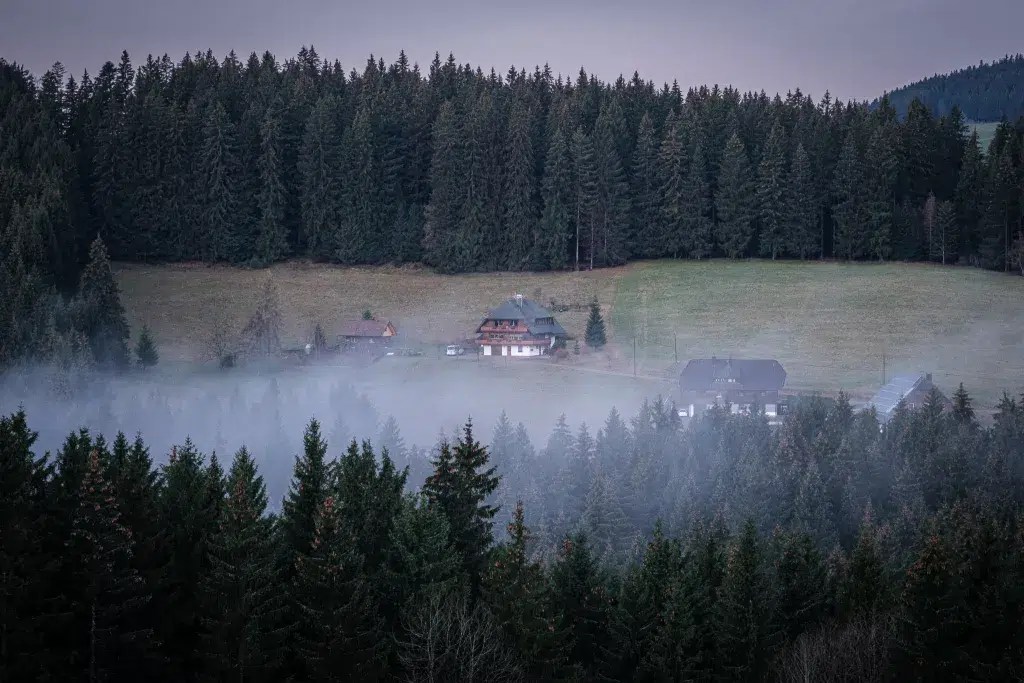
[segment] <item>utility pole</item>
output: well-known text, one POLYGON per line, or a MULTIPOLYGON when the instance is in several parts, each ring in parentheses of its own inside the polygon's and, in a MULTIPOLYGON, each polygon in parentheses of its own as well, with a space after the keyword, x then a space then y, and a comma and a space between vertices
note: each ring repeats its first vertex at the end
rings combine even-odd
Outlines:
POLYGON ((674 357, 676 365, 678 365, 678 337, 677 333, 674 333, 674 357))
POLYGON ((883 380, 882 382, 883 386, 887 383, 886 374, 886 356, 883 352, 883 380))
POLYGON ((633 340, 633 376, 636 377, 636 338, 634 335, 633 340))

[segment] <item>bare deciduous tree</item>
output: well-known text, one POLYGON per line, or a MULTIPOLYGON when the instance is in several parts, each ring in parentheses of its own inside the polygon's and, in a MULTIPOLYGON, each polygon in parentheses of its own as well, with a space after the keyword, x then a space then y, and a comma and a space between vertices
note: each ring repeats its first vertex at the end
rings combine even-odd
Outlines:
POLYGON ((243 330, 243 335, 247 342, 247 349, 250 353, 267 356, 279 352, 281 347, 280 337, 281 319, 278 291, 272 280, 268 279, 264 284, 256 310, 251 317, 243 330))
POLYGON ((404 622, 404 634, 399 643, 399 656, 406 680, 412 683, 433 683, 441 681, 456 683, 475 683, 480 682, 509 683, 523 680, 519 659, 505 642, 499 629, 488 612, 478 606, 470 610, 464 597, 436 597, 412 613, 404 622))
POLYGON ((205 340, 203 360, 216 360, 222 367, 231 364, 238 349, 239 341, 237 335, 232 331, 230 321, 222 310, 215 313, 215 314, 205 340))
POLYGON ((864 618, 845 624, 829 624, 800 636, 780 655, 776 663, 777 679, 781 683, 865 683, 889 680, 891 656, 895 643, 896 634, 894 621, 891 617, 879 615, 864 618))

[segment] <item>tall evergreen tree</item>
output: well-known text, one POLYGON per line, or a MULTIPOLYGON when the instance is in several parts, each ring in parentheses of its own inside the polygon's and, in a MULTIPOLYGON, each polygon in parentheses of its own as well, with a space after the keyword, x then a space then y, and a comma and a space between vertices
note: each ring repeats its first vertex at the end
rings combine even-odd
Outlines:
POLYGON ((785 223, 788 228, 789 241, 788 252, 803 259, 821 254, 821 235, 818 226, 815 185, 809 158, 803 144, 799 143, 794 153, 785 193, 785 223))
POLYGON ((589 136, 585 134, 582 128, 577 128, 572 141, 573 179, 575 183, 574 199, 575 231, 573 246, 575 253, 573 261, 575 271, 580 269, 581 253, 585 262, 589 258, 590 268, 593 268, 593 245, 596 239, 597 173, 594 147, 589 136))
POLYGON ((622 165, 620 136, 624 123, 620 106, 613 99, 610 105, 604 106, 595 126, 593 139, 595 156, 595 222, 596 232, 592 232, 591 247, 591 265, 612 266, 624 263, 628 255, 628 246, 626 239, 629 232, 631 210, 628 181, 622 165))
POLYGON ((341 190, 339 137, 336 121, 338 103, 332 95, 325 95, 318 100, 309 115, 303 135, 297 170, 301 178, 301 197, 302 241, 308 253, 315 258, 324 259, 330 258, 334 254, 339 209, 341 202, 341 190))
POLYGON ((605 324, 600 311, 600 306, 595 298, 590 305, 590 312, 587 323, 585 335, 585 339, 588 346, 594 349, 601 349, 607 342, 605 324))
POLYGON ((714 206, 712 199, 703 143, 699 141, 694 146, 690 168, 685 183, 683 197, 685 224, 684 230, 688 238, 687 251, 690 256, 698 259, 710 257, 714 248, 712 215, 714 206))
POLYGON ((895 153, 895 136, 885 124, 875 129, 870 138, 865 157, 864 217, 868 224, 868 247, 872 255, 879 260, 887 259, 891 251, 891 237, 893 229, 893 211, 895 200, 895 187, 898 170, 898 159, 895 153))
POLYGON ((501 197, 503 202, 502 225, 505 246, 499 268, 522 271, 529 263, 537 221, 535 177, 534 172, 535 163, 531 137, 532 121, 532 112, 523 105, 513 106, 510 113, 504 153, 505 167, 501 197))
POLYGON ((664 254, 664 247, 659 238, 661 234, 658 228, 661 218, 659 214, 660 200, 658 152, 654 126, 649 114, 646 111, 640 121, 632 165, 632 228, 627 242, 632 245, 631 252, 638 256, 653 258, 664 254))
POLYGON ((729 139, 722 156, 719 172, 718 190, 715 199, 717 218, 717 241, 725 255, 731 258, 746 257, 752 233, 751 183, 747 156, 742 141, 735 132, 729 139))
POLYGON ((129 332, 119 294, 119 290, 111 270, 109 258, 103 242, 98 236, 90 246, 88 264, 82 273, 78 294, 79 306, 76 325, 88 341, 94 359, 98 366, 120 368, 126 366, 129 360, 127 344, 129 332))
POLYGON ((279 632, 283 600, 278 590, 274 556, 272 521, 265 514, 267 502, 265 485, 248 450, 243 446, 235 455, 226 481, 227 495, 218 530, 210 539, 210 567, 201 582, 208 672, 218 678, 240 680, 274 680, 282 656, 283 634, 279 632))
POLYGON ((259 129, 260 152, 257 160, 258 174, 256 243, 254 249, 254 257, 258 263, 269 264, 281 259, 287 254, 289 249, 287 228, 285 224, 286 192, 284 181, 283 136, 280 107, 276 101, 267 110, 259 129))
POLYGON ((145 368, 154 367, 159 361, 159 355, 155 344, 149 331, 148 326, 144 325, 141 331, 135 350, 136 359, 139 365, 145 368))
POLYGON ((669 254, 677 255, 681 249, 689 247, 692 241, 692 234, 688 229, 693 218, 690 213, 695 208, 688 205, 687 182, 690 171, 687 156, 687 142, 681 123, 671 116, 667 122, 658 158, 658 169, 661 179, 659 203, 660 211, 656 225, 661 227, 653 235, 652 246, 655 250, 652 256, 669 254))
POLYGON ((832 244, 834 256, 851 260, 863 255, 865 247, 864 212, 862 196, 864 173, 855 133, 852 129, 846 137, 833 179, 833 195, 835 199, 832 210, 834 228, 832 244))
POLYGON ((205 115, 202 132, 202 146, 198 167, 199 195, 201 199, 202 255, 208 261, 237 260, 245 252, 248 245, 242 244, 241 227, 238 222, 240 204, 236 185, 239 172, 239 165, 234 126, 219 102, 209 107, 205 115))
POLYGON ((533 260, 534 266, 541 269, 548 268, 556 270, 565 268, 568 264, 568 249, 575 225, 576 194, 573 184, 573 165, 568 142, 559 127, 552 135, 545 163, 543 186, 543 212, 534 241, 535 254, 533 260))
POLYGON ((784 194, 787 183, 785 163, 785 148, 784 131, 778 120, 773 126, 764 146, 758 171, 756 197, 758 218, 760 229, 759 241, 761 255, 770 257, 774 260, 786 251, 786 235, 784 194))
POLYGON ((474 597, 478 594, 481 579, 492 544, 492 521, 498 510, 485 502, 498 486, 499 479, 495 476, 493 467, 489 467, 489 455, 487 449, 474 439, 472 424, 469 420, 464 426, 461 436, 452 449, 447 443, 443 444, 437 459, 433 461, 434 472, 425 482, 423 490, 430 505, 444 515, 448 523, 452 544, 460 557, 463 571, 469 582, 471 593, 474 597))

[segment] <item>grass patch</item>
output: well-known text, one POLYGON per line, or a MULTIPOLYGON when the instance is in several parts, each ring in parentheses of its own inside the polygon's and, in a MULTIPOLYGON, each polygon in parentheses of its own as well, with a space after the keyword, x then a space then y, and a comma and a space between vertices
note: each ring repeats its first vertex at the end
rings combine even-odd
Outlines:
POLYGON ((993 404, 1004 391, 1024 391, 1024 280, 982 270, 913 264, 855 264, 752 261, 659 262, 632 265, 618 282, 613 317, 616 344, 630 355, 635 335, 639 367, 659 367, 674 360, 674 343, 681 362, 694 357, 724 356, 777 358, 787 369, 789 388, 830 392, 841 388, 865 398, 881 384, 884 354, 888 373, 932 372, 938 385, 949 392, 961 380, 982 403, 993 404))

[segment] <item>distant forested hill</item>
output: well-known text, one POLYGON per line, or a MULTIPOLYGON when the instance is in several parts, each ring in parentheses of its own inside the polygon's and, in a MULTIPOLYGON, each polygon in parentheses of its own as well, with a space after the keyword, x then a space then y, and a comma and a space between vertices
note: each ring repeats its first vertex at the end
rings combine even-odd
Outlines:
POLYGON ((935 115, 948 115, 954 106, 958 106, 967 119, 975 121, 999 121, 1004 117, 1012 121, 1024 115, 1024 55, 1018 54, 990 63, 983 63, 947 74, 933 76, 903 87, 889 93, 890 102, 901 115, 905 115, 914 98, 920 99, 935 115))

